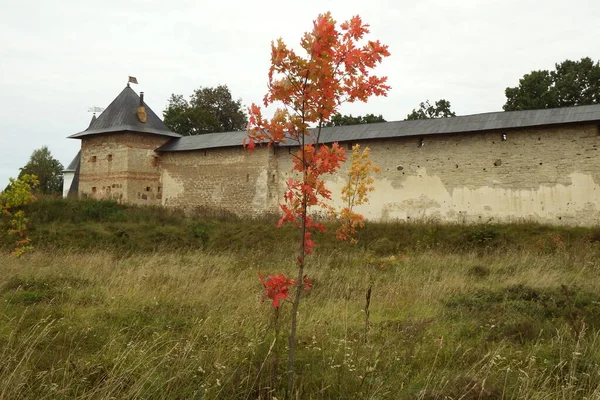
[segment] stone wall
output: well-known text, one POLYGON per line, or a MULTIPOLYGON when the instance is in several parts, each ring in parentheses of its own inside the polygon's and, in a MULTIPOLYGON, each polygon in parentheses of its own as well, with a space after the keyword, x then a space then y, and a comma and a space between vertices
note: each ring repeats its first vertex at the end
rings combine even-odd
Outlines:
POLYGON ((127 132, 119 132, 112 134, 96 135, 82 139, 79 185, 79 193, 81 197, 105 198, 137 204, 144 204, 161 205, 161 195, 159 159, 154 150, 170 139, 161 136, 127 132))
MULTIPOLYGON (((600 222, 600 158, 598 152, 600 145, 599 127, 594 124, 575 125, 464 134, 455 134, 367 141, 360 144, 371 147, 371 158, 383 169, 376 177, 375 189, 369 205, 357 209, 371 220, 389 221, 397 219, 406 220, 433 219, 448 222, 475 222, 531 220, 546 223, 592 225, 600 222)), ((337 200, 344 182, 345 169, 339 176, 328 178, 327 183, 337 200)), ((280 159, 280 179, 283 184, 291 164, 280 159)), ((286 157, 287 151, 280 158, 286 157)))
POLYGON ((161 153, 161 164, 163 192, 162 204, 169 207, 176 207, 191 211, 206 209, 227 211, 240 215, 258 215, 268 211, 277 203, 278 175, 269 169, 276 167, 272 149, 258 148, 252 153, 240 147, 229 147, 194 151, 161 153))
MULTIPOLYGON (((545 223, 590 225, 600 223, 600 131, 596 123, 548 127, 362 141, 361 145, 370 147, 372 160, 383 169, 376 177, 375 188, 369 205, 358 208, 368 219, 382 221, 432 219, 448 222, 477 222, 531 220, 545 223)), ((234 147, 178 152, 154 153, 169 138, 129 133, 90 137, 82 141, 80 194, 98 197, 106 197, 138 204, 158 204, 190 210, 224 210, 240 215, 254 215, 277 212, 292 166, 289 148, 258 148, 252 153, 240 147, 234 147)), ((341 206, 339 193, 344 184, 348 161, 339 175, 326 178, 337 206, 341 206)), ((343 143, 349 154, 352 143, 343 143)))

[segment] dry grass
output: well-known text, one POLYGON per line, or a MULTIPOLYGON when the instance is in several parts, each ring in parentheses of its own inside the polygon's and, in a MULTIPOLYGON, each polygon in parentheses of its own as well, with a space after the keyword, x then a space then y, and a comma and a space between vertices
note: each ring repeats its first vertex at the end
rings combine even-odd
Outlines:
MULTIPOLYGON (((503 250, 457 254, 428 250, 382 256, 367 252, 330 252, 310 258, 308 270, 316 285, 300 306, 297 399, 498 399, 502 398, 557 399, 600 399, 600 337, 600 292, 598 247, 583 242, 578 246, 551 252, 503 250), (373 288, 369 334, 364 338, 364 294, 370 284, 373 288)), ((274 337, 271 306, 262 302, 257 272, 293 272, 295 267, 283 248, 264 253, 209 253, 198 251, 122 256, 113 253, 39 252, 17 259, 0 256, 2 271, 0 279, 0 399, 195 399, 282 399, 286 336, 274 337)), ((289 319, 288 306, 281 317, 285 324, 289 319)))

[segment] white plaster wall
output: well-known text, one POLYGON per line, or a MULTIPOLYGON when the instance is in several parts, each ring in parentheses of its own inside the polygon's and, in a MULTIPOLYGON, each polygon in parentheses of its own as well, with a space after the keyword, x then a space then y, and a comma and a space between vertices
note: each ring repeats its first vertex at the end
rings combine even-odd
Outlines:
MULTIPOLYGON (((432 219, 447 222, 501 222, 527 220, 553 224, 594 225, 600 223, 600 130, 596 124, 576 125, 526 129, 509 131, 481 132, 472 134, 428 136, 424 138, 424 146, 419 146, 420 137, 364 141, 361 145, 370 147, 372 161, 381 168, 381 172, 375 175, 375 189, 370 195, 370 204, 355 208, 368 219, 382 221, 432 219), (501 141, 502 133, 507 133, 507 141, 501 141)), ((326 177, 326 185, 332 192, 333 205, 342 207, 341 190, 345 183, 348 161, 338 175, 326 177)), ((286 150, 278 154, 280 169, 279 180, 282 191, 290 175, 291 163, 286 150)))
POLYGON ((75 173, 76 172, 70 171, 66 171, 64 172, 63 173, 63 198, 67 198, 70 189, 74 179, 75 173))

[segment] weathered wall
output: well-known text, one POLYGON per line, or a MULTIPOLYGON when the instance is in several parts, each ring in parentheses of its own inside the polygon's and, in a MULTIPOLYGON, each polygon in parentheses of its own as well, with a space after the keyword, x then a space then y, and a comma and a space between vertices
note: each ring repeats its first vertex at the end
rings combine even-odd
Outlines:
MULTIPOLYGON (((448 135, 402 138, 364 141, 362 145, 372 147, 371 158, 383 169, 376 177, 375 189, 369 205, 357 209, 371 220, 419 219, 432 218, 445 222, 511 221, 524 219, 556 224, 597 224, 600 220, 600 133, 597 124, 576 125, 448 135)), ((93 137, 82 141, 80 193, 96 197, 107 197, 139 204, 160 204, 192 210, 205 208, 226 210, 241 215, 253 215, 277 211, 291 170, 291 157, 287 148, 258 148, 252 153, 240 147, 221 148, 183 152, 154 153, 155 149, 169 139, 141 134, 122 133, 93 137)), ((346 165, 339 175, 326 178, 328 186, 333 192, 337 205, 341 207, 339 194, 344 183, 346 165)))
POLYGON ((158 158, 154 150, 170 138, 160 136, 128 132, 121 132, 113 134, 105 134, 82 138, 79 190, 79 195, 83 197, 106 198, 137 204, 146 204, 161 205, 160 177, 158 158))
POLYGON ((206 208, 217 210, 226 210, 241 215, 256 215, 269 211, 270 207, 277 204, 277 174, 269 169, 276 167, 272 149, 258 148, 252 153, 240 147, 234 147, 182 152, 169 152, 161 154, 161 162, 163 193, 162 205, 181 208, 191 211, 206 208))
MULTIPOLYGON (((426 136, 422 143, 419 137, 370 141, 362 144, 370 146, 372 159, 383 169, 376 177, 375 189, 369 205, 358 208, 369 220, 381 220, 434 218, 443 221, 472 222, 530 220, 555 224, 597 224, 600 220, 600 159, 598 152, 600 141, 598 126, 593 124, 574 126, 564 126, 471 134, 426 136), (504 132, 507 136, 505 141, 501 140, 504 132)), ((280 149, 280 181, 287 179, 290 168, 287 151, 280 149)), ((344 182, 342 174, 326 182, 337 200, 344 182)))

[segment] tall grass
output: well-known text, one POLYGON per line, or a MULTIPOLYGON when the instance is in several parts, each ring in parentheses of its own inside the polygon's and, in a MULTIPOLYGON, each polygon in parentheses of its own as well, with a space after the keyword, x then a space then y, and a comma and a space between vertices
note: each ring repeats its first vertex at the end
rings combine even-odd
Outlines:
MULTIPOLYGON (((600 294, 598 245, 585 240, 550 249, 443 251, 439 249, 402 248, 384 252, 360 248, 322 251, 310 260, 308 272, 315 284, 300 309, 297 399, 498 399, 503 398, 556 399, 600 398, 600 294), (365 293, 371 285, 370 327, 365 336, 365 293)), ((286 337, 275 335, 271 305, 262 302, 257 272, 293 272, 294 266, 286 248, 274 248, 269 252, 201 250, 122 255, 114 252, 41 251, 16 259, 0 256, 2 271, 0 278, 0 398, 7 399, 194 399, 282 399, 286 374, 276 357, 285 354, 286 337)), ((289 319, 289 307, 285 307, 280 318, 285 325, 289 319)))

